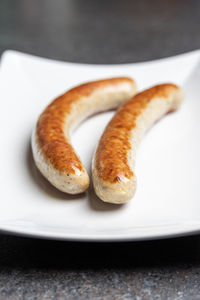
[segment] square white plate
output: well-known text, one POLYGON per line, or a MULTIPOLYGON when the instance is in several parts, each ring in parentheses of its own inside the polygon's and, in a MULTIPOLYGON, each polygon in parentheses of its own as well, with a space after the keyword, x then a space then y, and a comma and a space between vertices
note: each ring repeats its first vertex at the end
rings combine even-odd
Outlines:
MULTIPOLYGON (((154 239, 164 237, 183 235, 200 231, 200 81, 200 50, 178 56, 160 60, 142 63, 118 65, 87 65, 53 61, 13 51, 6 51, 2 56, 0 70, 0 100, 1 106, 0 129, 1 190, 0 213, 0 230, 11 233, 56 239, 71 240, 111 241, 154 239), (140 146, 137 156, 136 173, 138 180, 138 187, 136 195, 129 204, 121 206, 110 205, 100 201, 94 194, 92 188, 84 195, 74 196, 69 196, 56 190, 44 179, 36 169, 33 162, 30 145, 30 139, 32 128, 43 108, 55 97, 73 86, 86 81, 105 78, 115 76, 131 76, 137 81, 140 90, 155 84, 163 82, 171 82, 181 85, 186 95, 184 103, 179 111, 166 116, 152 128, 144 138, 140 146)), ((105 126, 112 116, 114 112, 106 112, 89 119, 80 126, 74 133, 72 137, 72 142, 89 172, 93 152, 100 136, 105 126)))

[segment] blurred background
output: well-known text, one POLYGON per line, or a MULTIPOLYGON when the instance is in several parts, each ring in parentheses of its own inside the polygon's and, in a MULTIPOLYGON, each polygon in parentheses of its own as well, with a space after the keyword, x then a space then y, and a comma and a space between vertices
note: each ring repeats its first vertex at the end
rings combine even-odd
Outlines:
POLYGON ((16 1, 10 0, 0 0, 0 54, 6 49, 13 49, 45 57, 73 62, 92 63, 124 63, 149 60, 177 54, 196 49, 200 47, 200 36, 199 32, 200 24, 200 0, 168 0, 164 1, 160 0, 142 0, 138 1, 128 0, 83 0, 20 0, 16 1))
MULTIPOLYGON (((132 243, 78 243, 51 241, 11 236, 0 234, 0 300, 9 299, 21 299, 25 300, 44 299, 126 299, 141 300, 146 299, 169 300, 200 300, 200 236, 132 243)), ((48 58, 74 62, 104 64, 126 63, 151 60, 178 54, 200 48, 200 0, 138 0, 17 0, 0 0, 0 55, 7 49, 12 49, 48 58)))

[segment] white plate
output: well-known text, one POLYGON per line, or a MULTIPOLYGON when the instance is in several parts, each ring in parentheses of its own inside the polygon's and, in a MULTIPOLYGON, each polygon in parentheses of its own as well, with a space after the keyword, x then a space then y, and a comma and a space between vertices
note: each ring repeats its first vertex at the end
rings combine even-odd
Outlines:
MULTIPOLYGON (((119 65, 87 65, 53 61, 28 55, 13 51, 6 51, 2 57, 0 71, 0 95, 1 107, 0 128, 1 190, 0 213, 0 230, 11 233, 56 239, 71 240, 110 241, 137 240, 161 238, 200 232, 200 116, 200 51, 196 51, 186 54, 160 60, 142 63, 119 65), (30 146, 30 137, 33 126, 42 109, 55 97, 71 87, 86 81, 104 78, 113 76, 130 76, 136 79, 140 89, 162 82, 173 82, 182 86, 186 95, 184 104, 178 112, 168 115, 154 126, 143 139, 137 155, 136 173, 138 178, 138 187, 136 195, 129 204, 121 206, 116 206, 103 203, 96 197, 91 189, 83 195, 70 197, 56 190, 39 174, 33 163, 30 146)), ((73 134, 72 141, 84 164, 90 170, 91 159, 96 144, 105 126, 112 116, 114 112, 107 112, 93 117, 84 122, 73 134)))

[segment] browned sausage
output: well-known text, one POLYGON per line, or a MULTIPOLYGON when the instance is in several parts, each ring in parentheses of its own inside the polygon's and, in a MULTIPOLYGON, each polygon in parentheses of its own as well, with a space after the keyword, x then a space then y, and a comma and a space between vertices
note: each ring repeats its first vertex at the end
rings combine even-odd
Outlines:
POLYGON ((70 142, 70 130, 79 124, 82 120, 95 113, 117 107, 132 97, 136 91, 136 83, 130 78, 123 77, 121 78, 114 78, 86 83, 76 87, 68 91, 50 103, 40 116, 38 120, 32 136, 32 146, 34 159, 37 166, 41 172, 55 187, 64 192, 72 194, 76 194, 84 191, 88 188, 89 182, 89 177, 82 163, 70 142))
POLYGON ((132 99, 120 107, 106 128, 101 138, 93 160, 92 174, 94 186, 96 193, 103 201, 113 203, 124 203, 128 201, 134 196, 136 189, 136 177, 134 172, 135 166, 135 159, 137 146, 145 131, 158 119, 168 112, 178 108, 183 99, 183 93, 180 88, 173 84, 160 84, 135 95, 132 99))

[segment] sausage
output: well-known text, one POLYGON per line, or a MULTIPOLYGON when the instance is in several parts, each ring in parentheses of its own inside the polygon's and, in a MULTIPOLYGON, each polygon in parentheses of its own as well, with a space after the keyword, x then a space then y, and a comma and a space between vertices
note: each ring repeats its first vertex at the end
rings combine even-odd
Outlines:
POLYGON ((98 112, 116 108, 123 103, 131 98, 136 92, 136 84, 134 80, 124 77, 119 78, 113 78, 104 80, 89 82, 73 88, 62 95, 49 104, 40 116, 33 131, 32 138, 32 148, 34 160, 36 165, 46 179, 58 189, 69 194, 77 194, 85 191, 89 185, 89 177, 85 168, 72 146, 70 142, 70 134, 71 130, 83 121, 87 117, 98 112))
POLYGON ((176 110, 179 106, 183 99, 183 92, 179 87, 173 84, 161 84, 148 89, 135 95, 133 98, 120 107, 107 126, 99 142, 97 149, 93 158, 92 169, 92 177, 95 191, 99 198, 106 202, 118 204, 127 202, 135 195, 137 180, 134 172, 136 152, 137 147, 144 133, 149 129, 151 125, 165 114, 170 111, 176 110))

